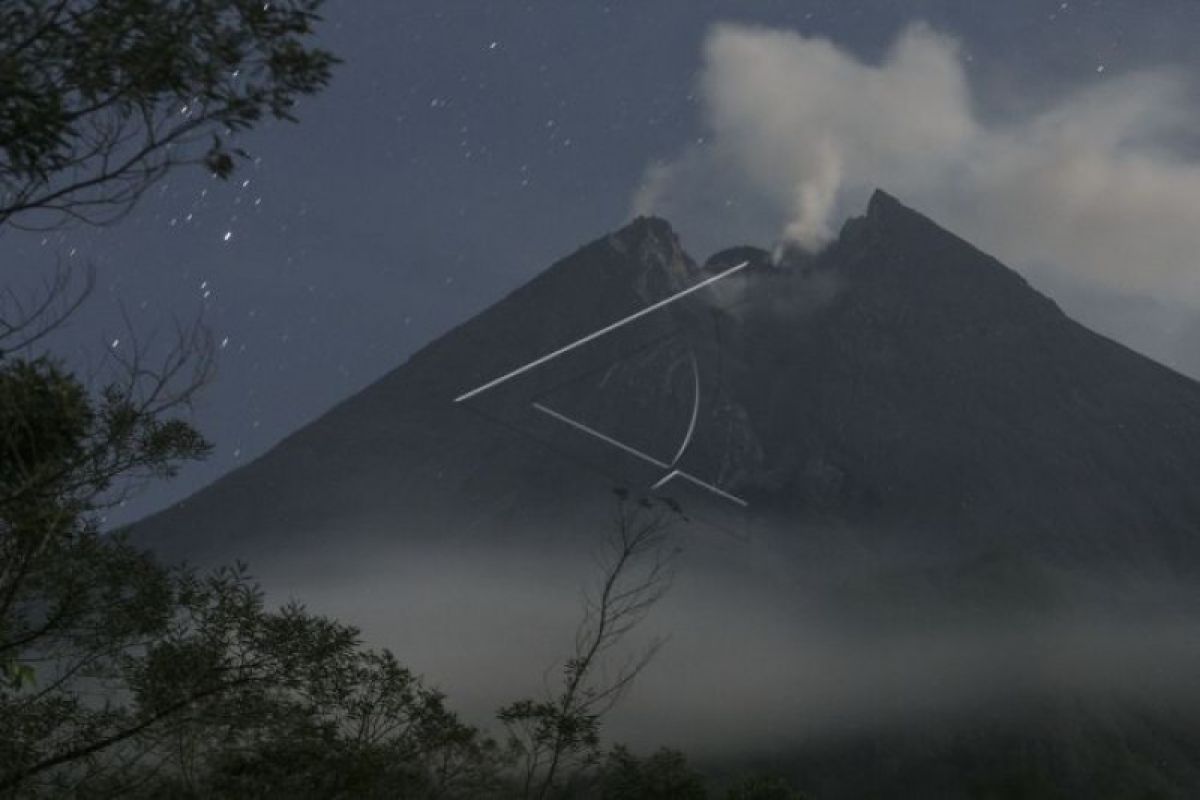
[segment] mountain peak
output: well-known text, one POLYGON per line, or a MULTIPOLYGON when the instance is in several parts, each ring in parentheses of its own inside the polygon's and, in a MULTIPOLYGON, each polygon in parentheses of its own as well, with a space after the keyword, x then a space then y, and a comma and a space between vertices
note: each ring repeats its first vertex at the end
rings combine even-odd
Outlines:
POLYGON ((649 258, 656 256, 672 257, 676 254, 683 254, 683 249, 678 236, 668 221, 657 216, 637 216, 629 223, 605 237, 604 241, 621 255, 649 258))
POLYGON ((615 237, 634 237, 650 235, 661 236, 676 236, 672 227, 667 219, 654 215, 639 215, 611 235, 615 237))
POLYGON ((691 283, 697 269, 696 265, 684 250, 677 234, 666 220, 655 216, 639 216, 622 228, 602 240, 610 248, 636 265, 637 271, 632 280, 638 294, 648 299, 656 299, 664 295, 684 288, 691 283))
POLYGON ((887 292, 883 302, 892 307, 911 306, 950 325, 973 324, 987 320, 1008 321, 1063 317, 1054 301, 1035 290, 1019 273, 881 189, 874 190, 864 215, 847 220, 837 240, 821 259, 841 265, 846 274, 864 286, 872 285, 887 292))
POLYGON ((896 198, 882 189, 876 188, 872 193, 867 206, 867 217, 877 219, 899 211, 913 213, 896 198))
POLYGON ((906 205, 896 197, 877 187, 869 199, 865 215, 849 221, 848 225, 860 221, 865 222, 867 228, 877 231, 883 229, 909 237, 919 237, 923 240, 931 237, 942 239, 949 238, 967 245, 965 241, 920 212, 906 205))

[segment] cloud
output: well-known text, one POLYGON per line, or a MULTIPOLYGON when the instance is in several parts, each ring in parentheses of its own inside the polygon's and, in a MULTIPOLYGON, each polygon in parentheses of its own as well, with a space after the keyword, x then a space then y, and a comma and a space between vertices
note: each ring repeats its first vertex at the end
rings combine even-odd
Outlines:
POLYGON ((988 121, 977 113, 957 41, 919 23, 904 30, 879 64, 865 63, 826 40, 785 31, 729 25, 714 26, 706 40, 700 86, 707 130, 704 136, 671 161, 650 165, 633 201, 637 212, 667 215, 694 241, 718 247, 738 238, 790 239, 810 248, 820 247, 849 213, 859 213, 868 191, 879 185, 1004 261, 1029 271, 1050 266, 1111 289, 1200 302, 1200 162, 1180 145, 1200 120, 1185 75, 1165 69, 1104 77, 1062 96, 1053 106, 1017 120, 988 121))

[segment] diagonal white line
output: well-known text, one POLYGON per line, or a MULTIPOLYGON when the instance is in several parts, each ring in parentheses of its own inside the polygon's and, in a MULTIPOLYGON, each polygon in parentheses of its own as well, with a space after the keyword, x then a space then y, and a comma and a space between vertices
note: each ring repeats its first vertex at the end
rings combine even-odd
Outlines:
POLYGON ((747 502, 697 478, 681 470, 673 469, 667 464, 587 426, 539 403, 532 403, 534 408, 576 429, 660 468, 672 470, 651 487, 656 490, 677 476, 700 487, 708 490, 743 507, 748 507, 747 502))
POLYGON ((614 331, 621 327, 701 289, 746 267, 750 261, 745 261, 729 269, 653 304, 550 353, 542 356, 508 373, 490 381, 455 398, 454 403, 462 402, 546 363, 551 360, 596 339, 614 331))
POLYGON ((748 503, 741 499, 695 477, 686 472, 676 469, 669 473, 653 485, 651 489, 657 489, 669 482, 673 478, 677 477, 681 478, 710 491, 743 507, 748 507, 748 503))
POLYGON ((670 469, 669 465, 618 441, 587 426, 555 411, 539 403, 534 402, 533 407, 542 412, 581 431, 599 439, 624 451, 642 459, 653 465, 663 469, 670 469))

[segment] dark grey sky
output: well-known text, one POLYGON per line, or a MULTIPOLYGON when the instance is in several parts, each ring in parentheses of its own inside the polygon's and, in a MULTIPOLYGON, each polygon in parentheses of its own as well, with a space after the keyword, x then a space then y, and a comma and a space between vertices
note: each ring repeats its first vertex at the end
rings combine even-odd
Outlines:
POLYGON ((257 158, 226 184, 196 173, 174 175, 125 220, 109 230, 79 229, 47 235, 7 230, 0 238, 6 280, 29 284, 61 258, 97 266, 97 295, 55 345, 71 357, 98 352, 121 336, 120 306, 142 332, 202 313, 221 345, 218 377, 198 403, 197 422, 216 444, 214 455, 170 486, 154 489, 115 517, 125 519, 177 498, 256 456, 290 432, 399 364, 416 348, 524 282, 556 258, 627 220, 634 191, 650 161, 673 157, 704 131, 694 86, 706 31, 717 21, 758 23, 829 38, 862 59, 878 59, 904 26, 921 19, 961 41, 980 116, 999 119, 1036 110, 1068 87, 1093 79, 1100 65, 1109 75, 1165 63, 1194 73, 1199 64, 1200 4, 1190 0, 913 0, 734 1, 664 0, 628 2, 426 2, 385 0, 335 0, 326 7, 325 44, 346 60, 329 91, 299 107, 300 125, 268 125, 244 142, 257 158))

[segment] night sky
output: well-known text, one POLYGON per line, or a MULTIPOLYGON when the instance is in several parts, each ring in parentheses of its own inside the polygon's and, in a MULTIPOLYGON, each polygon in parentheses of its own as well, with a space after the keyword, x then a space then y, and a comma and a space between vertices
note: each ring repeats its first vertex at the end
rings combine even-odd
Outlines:
MULTIPOLYGON (((1193 0, 1052 2, 1045 0, 849 0, 769 2, 674 0, 601 4, 589 2, 397 2, 393 0, 343 0, 326 5, 323 43, 345 60, 328 91, 298 107, 299 124, 267 124, 242 142, 255 158, 225 183, 196 170, 175 174, 148 194, 133 214, 109 229, 76 228, 47 235, 8 229, 0 238, 0 262, 15 285, 31 285, 60 259, 96 266, 96 296, 52 346, 75 363, 88 363, 124 336, 121 308, 143 336, 202 313, 219 346, 218 375, 196 404, 196 423, 216 444, 211 458, 168 486, 153 488, 109 519, 126 520, 180 497, 248 460, 396 366, 417 348, 501 297, 571 250, 629 220, 633 197, 649 164, 674 157, 706 132, 696 81, 709 28, 719 22, 751 23, 827 39, 868 64, 881 58, 901 30, 919 19, 958 41, 978 118, 997 121, 1034 113, 1075 87, 1163 65, 1191 75, 1200 67, 1200 4, 1193 0)), ((692 231, 682 219, 677 226, 694 257, 704 258, 711 243, 737 244, 745 229, 692 231)), ((1092 305, 1092 324, 1101 325, 1107 307, 1115 334, 1149 319, 1104 301, 1092 305)), ((1195 155, 1194 142, 1181 141, 1178 153, 1195 155)))

